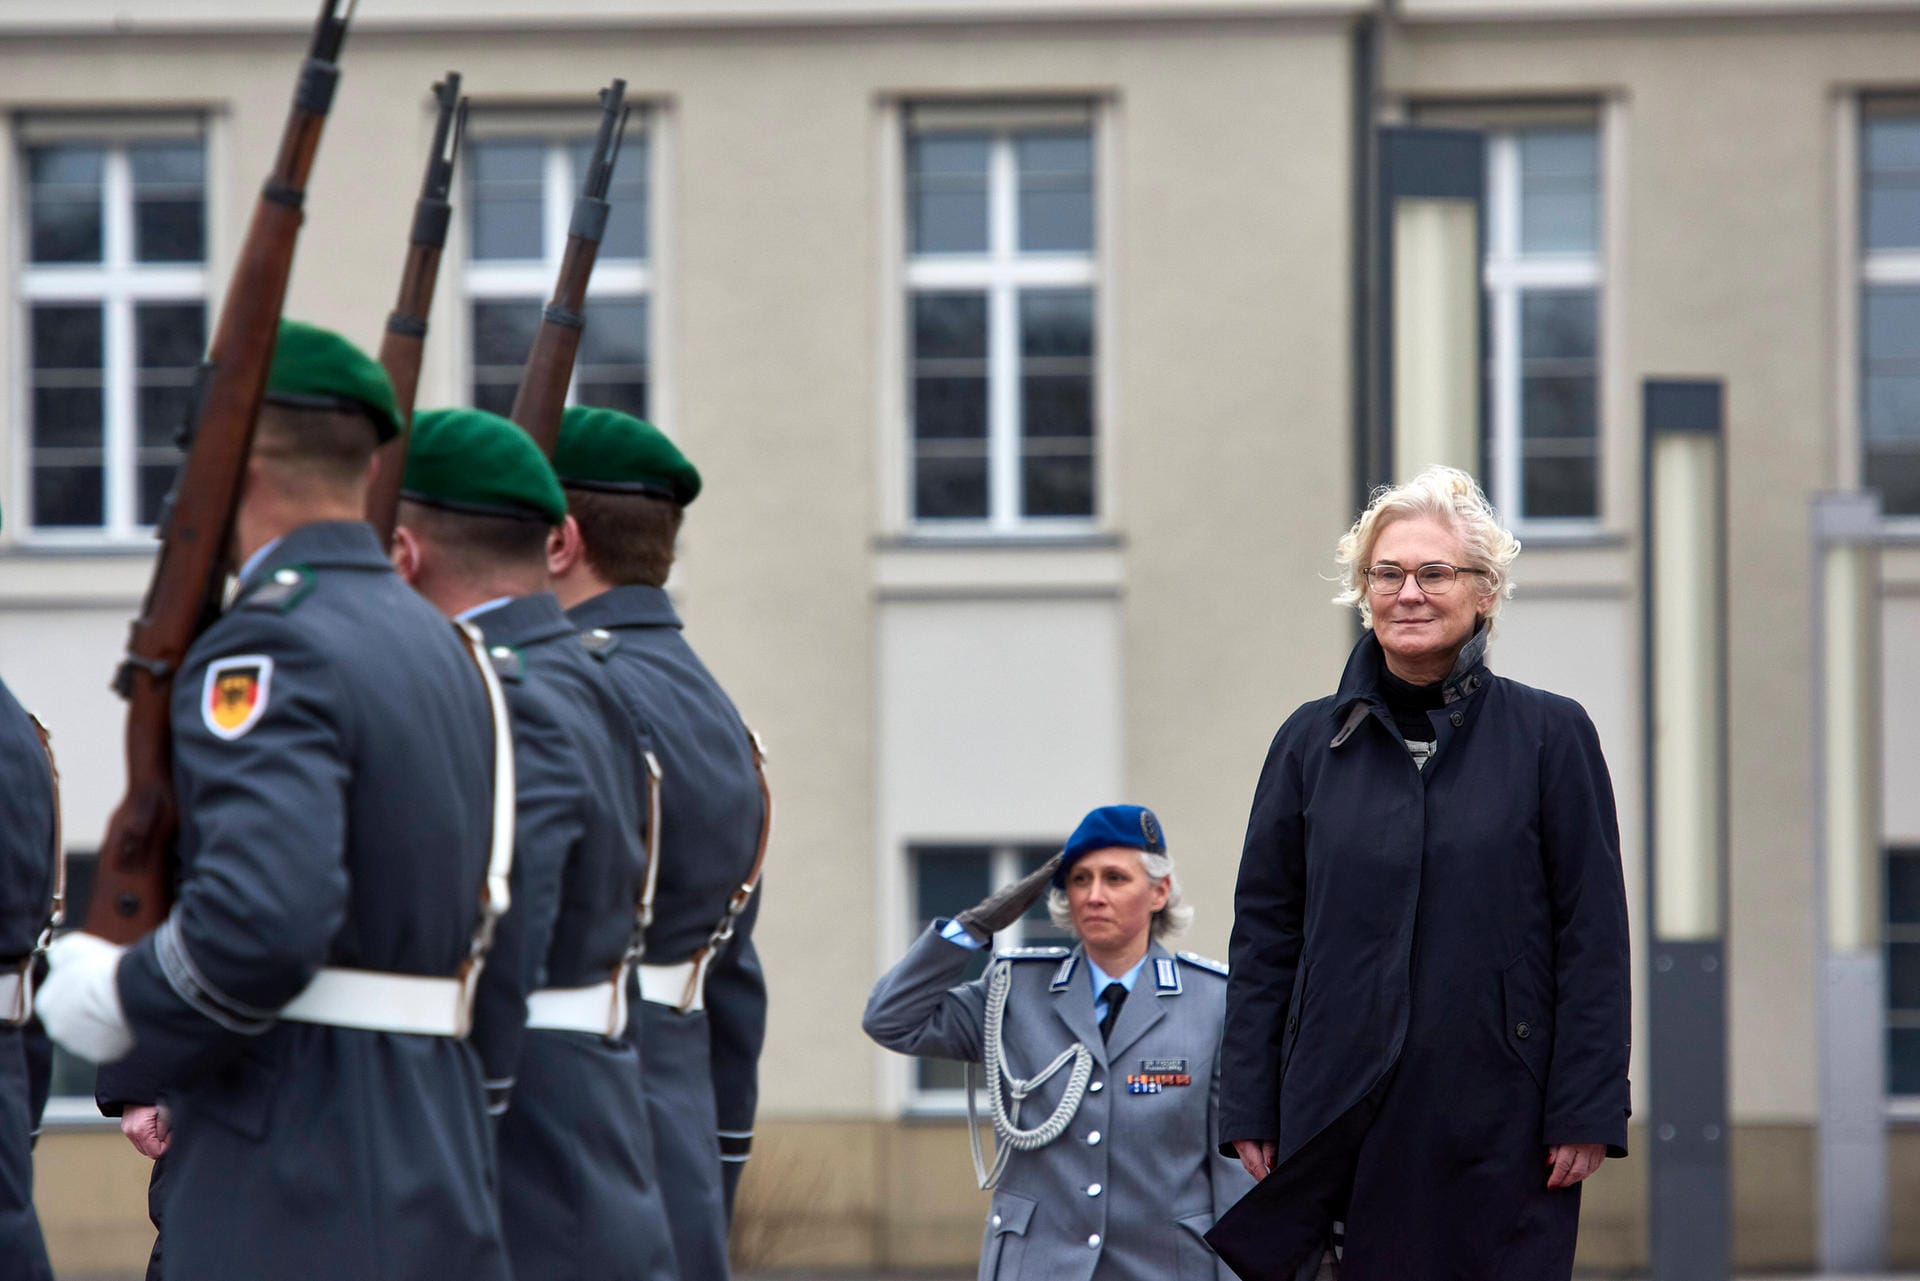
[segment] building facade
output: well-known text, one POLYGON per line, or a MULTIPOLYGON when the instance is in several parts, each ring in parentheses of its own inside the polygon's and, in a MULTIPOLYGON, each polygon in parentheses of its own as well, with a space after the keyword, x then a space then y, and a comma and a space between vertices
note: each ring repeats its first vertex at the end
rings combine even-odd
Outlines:
MULTIPOLYGON (((1461 126, 1482 132, 1483 481, 1526 545, 1492 660, 1498 671, 1578 697, 1598 724, 1618 789, 1636 937, 1644 934, 1639 383, 1652 375, 1718 376, 1727 386, 1731 739, 1728 965, 1736 1257, 1745 1266, 1804 1266, 1815 1254, 1816 1019, 1809 499, 1818 492, 1873 486, 1884 502, 1882 742, 1893 1205, 1920 1202, 1920 797, 1912 788, 1920 678, 1920 5, 1816 0, 576 0, 369 1, 356 21, 311 193, 288 309, 374 344, 394 293, 441 73, 460 70, 473 104, 419 402, 505 404, 557 259, 598 86, 621 76, 635 102, 590 308, 578 393, 647 413, 679 439, 707 476, 674 585, 695 642, 772 748, 780 814, 759 936, 773 994, 758 1137, 736 1235, 744 1259, 784 1267, 931 1268, 970 1260, 986 1205, 969 1177, 956 1071, 875 1051, 857 1026, 867 988, 929 918, 955 911, 1047 855, 1089 806, 1127 798, 1161 813, 1198 919, 1187 947, 1223 954, 1245 809, 1268 738, 1292 707, 1332 688, 1355 627, 1330 601, 1333 542, 1355 515, 1376 389, 1365 336, 1382 289, 1365 253, 1375 124, 1461 126)), ((118 796, 121 709, 106 687, 143 589, 191 372, 286 110, 309 0, 15 0, 0 9, 1 360, 0 675, 53 729, 67 781, 66 833, 84 857, 118 796)), ((68 1064, 37 1172, 44 1220, 63 1269, 120 1267, 144 1253, 144 1162, 90 1115, 84 1065, 68 1064)), ((1625 1269, 1645 1258, 1645 1144, 1589 1187, 1582 1261, 1625 1269)), ((1895 1213, 1894 1259, 1920 1267, 1920 1219, 1895 1213)))

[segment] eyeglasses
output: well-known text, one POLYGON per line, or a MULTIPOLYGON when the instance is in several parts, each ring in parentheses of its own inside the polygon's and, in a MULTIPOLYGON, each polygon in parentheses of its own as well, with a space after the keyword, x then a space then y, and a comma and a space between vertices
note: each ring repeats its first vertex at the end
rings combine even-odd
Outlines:
MULTIPOLYGON (((1452 590, 1460 573, 1484 575, 1488 572, 1478 568, 1439 563, 1429 563, 1418 566, 1411 571, 1415 584, 1422 593, 1431 596, 1442 595, 1452 590)), ((1367 567, 1364 571, 1371 591, 1378 595, 1394 595, 1402 590, 1409 572, 1398 565, 1384 563, 1367 567)))

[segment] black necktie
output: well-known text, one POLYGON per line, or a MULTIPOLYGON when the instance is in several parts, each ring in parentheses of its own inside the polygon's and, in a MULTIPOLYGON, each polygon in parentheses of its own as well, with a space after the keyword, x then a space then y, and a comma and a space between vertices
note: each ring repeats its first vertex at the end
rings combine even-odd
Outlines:
POLYGON ((1107 1004, 1107 1011, 1099 1026, 1103 1043, 1109 1040, 1111 1031, 1116 1022, 1129 991, 1121 984, 1116 982, 1108 985, 1102 993, 1102 998, 1107 1004))

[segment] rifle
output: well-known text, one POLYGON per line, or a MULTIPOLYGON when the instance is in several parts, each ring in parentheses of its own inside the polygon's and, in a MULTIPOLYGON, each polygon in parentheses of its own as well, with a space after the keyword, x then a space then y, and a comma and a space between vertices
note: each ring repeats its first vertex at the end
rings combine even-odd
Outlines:
POLYGON ((398 437, 380 447, 367 501, 367 516, 383 546, 390 543, 396 520, 412 410, 415 402, 429 314, 451 215, 449 196, 455 159, 464 133, 467 103, 460 93, 461 77, 450 71, 445 80, 433 86, 438 108, 433 144, 416 207, 397 302, 387 321, 378 357, 393 384, 402 430, 398 437))
POLYGON ((163 921, 171 896, 169 856, 178 827, 177 803, 172 791, 170 705, 173 680, 191 643, 219 614, 239 492, 272 359, 309 175, 339 75, 337 58, 357 0, 323 0, 275 161, 260 194, 227 290, 180 442, 186 453, 160 518, 161 546, 142 611, 132 624, 128 650, 112 685, 129 704, 126 732, 127 788, 105 835, 85 929, 115 942, 133 942, 163 921))
POLYGON ((553 298, 545 307, 509 417, 528 432, 550 458, 558 439, 563 409, 583 330, 586 292, 610 208, 606 196, 629 114, 624 102, 626 82, 617 78, 599 96, 601 115, 595 145, 574 209, 553 298))

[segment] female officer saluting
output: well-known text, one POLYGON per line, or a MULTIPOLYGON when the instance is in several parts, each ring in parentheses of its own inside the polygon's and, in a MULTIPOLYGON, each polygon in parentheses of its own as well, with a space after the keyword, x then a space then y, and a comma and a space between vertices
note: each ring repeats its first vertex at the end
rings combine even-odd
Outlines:
POLYGON ((1213 1151, 1218 1048, 1224 1019, 1225 967, 1188 953, 1170 954, 1158 941, 1190 922, 1157 818, 1144 807, 1116 804, 1089 813, 1058 856, 1033 874, 950 921, 936 921, 874 989, 862 1025, 875 1042, 902 1053, 983 1063, 1000 1154, 981 1184, 995 1189, 983 1243, 979 1281, 1226 1281, 1231 1275, 1200 1239, 1220 1213, 1252 1186, 1248 1174, 1213 1151), (1033 948, 1000 955, 978 981, 957 984, 974 952, 1022 914, 1050 883, 1050 914, 1081 940, 1075 948, 1033 948))

